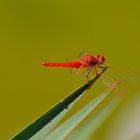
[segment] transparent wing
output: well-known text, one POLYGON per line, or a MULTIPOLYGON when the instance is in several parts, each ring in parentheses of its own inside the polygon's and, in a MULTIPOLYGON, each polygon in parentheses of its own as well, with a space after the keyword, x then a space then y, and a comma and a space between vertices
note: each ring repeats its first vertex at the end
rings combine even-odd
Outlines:
POLYGON ((78 54, 76 58, 78 59, 86 55, 88 53, 86 52, 88 51, 84 50, 82 51, 78 54))

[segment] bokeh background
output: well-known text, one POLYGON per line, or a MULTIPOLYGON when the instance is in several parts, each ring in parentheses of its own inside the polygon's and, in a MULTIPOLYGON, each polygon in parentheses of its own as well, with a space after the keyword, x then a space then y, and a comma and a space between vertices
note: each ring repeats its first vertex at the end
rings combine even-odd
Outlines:
MULTIPOLYGON (((125 70, 134 73, 138 79, 140 72, 140 66, 139 62, 140 58, 140 2, 137 0, 121 0, 113 1, 109 0, 103 1, 92 0, 82 1, 76 0, 66 1, 62 0, 56 1, 38 0, 28 0, 20 1, 14 0, 12 1, 1 1, 0 4, 0 80, 0 124, 0 137, 4 140, 8 139, 48 109, 74 89, 85 81, 80 75, 71 75, 67 69, 48 69, 41 66, 41 62, 48 61, 63 62, 68 57, 74 57, 82 51, 85 50, 92 54, 102 54, 106 56, 107 62, 116 68, 125 73, 125 70)), ((132 119, 131 115, 140 116, 139 109, 140 106, 139 101, 139 92, 132 92, 118 109, 97 133, 96 138, 102 140, 106 139, 111 140, 113 136, 115 136, 113 140, 119 140, 122 132, 121 128, 125 131, 125 127, 128 122, 133 124, 135 128, 132 130, 140 130, 139 126, 140 122, 133 123, 133 121, 138 119, 132 119)), ((100 84, 98 83, 94 89, 90 91, 88 95, 80 102, 74 110, 78 109, 92 98, 94 97, 94 92, 98 93, 100 84)), ((138 91, 139 85, 134 90, 138 91)))

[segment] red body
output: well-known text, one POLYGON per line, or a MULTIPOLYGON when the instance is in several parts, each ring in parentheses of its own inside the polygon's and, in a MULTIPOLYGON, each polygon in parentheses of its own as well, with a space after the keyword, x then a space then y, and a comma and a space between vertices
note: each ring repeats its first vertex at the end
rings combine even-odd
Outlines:
POLYGON ((87 54, 85 55, 80 59, 78 61, 65 63, 54 63, 44 62, 43 65, 49 67, 66 67, 77 68, 77 69, 81 67, 83 68, 87 68, 94 67, 94 66, 103 64, 105 60, 105 57, 101 55, 96 55, 94 56, 92 55, 87 54))

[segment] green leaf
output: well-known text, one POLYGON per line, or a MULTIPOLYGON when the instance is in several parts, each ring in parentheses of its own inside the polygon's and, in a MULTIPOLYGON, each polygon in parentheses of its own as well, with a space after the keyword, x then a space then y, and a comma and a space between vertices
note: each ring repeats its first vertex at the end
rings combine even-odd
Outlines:
POLYGON ((114 85, 105 92, 97 97, 92 101, 84 107, 72 117, 67 121, 55 130, 49 134, 46 138, 46 140, 62 140, 66 138, 82 121, 95 109, 96 109, 97 106, 100 105, 101 102, 105 100, 105 99, 112 91, 113 90, 118 86, 119 82, 116 82, 114 85))
POLYGON ((86 140, 90 139, 90 138, 102 124, 112 112, 118 105, 119 104, 121 100, 120 101, 121 96, 117 96, 113 99, 109 101, 111 102, 107 102, 109 103, 101 109, 101 110, 91 117, 91 119, 90 119, 83 125, 78 129, 75 130, 73 134, 72 132, 70 136, 69 134, 68 140, 86 140))
POLYGON ((24 129, 14 137, 13 136, 12 140, 26 140, 30 138, 32 138, 32 140, 38 139, 42 139, 49 133, 52 128, 53 127, 58 123, 60 119, 58 119, 59 117, 62 118, 67 111, 74 105, 76 100, 77 100, 91 87, 102 74, 103 73, 105 72, 108 67, 105 67, 102 71, 102 72, 97 75, 92 79, 88 82, 83 85, 74 91, 69 95, 59 102, 53 107, 48 111, 42 115, 36 120, 32 123, 30 124, 24 129), (54 125, 52 124, 54 123, 54 125), (52 122, 53 120, 53 123, 52 122))

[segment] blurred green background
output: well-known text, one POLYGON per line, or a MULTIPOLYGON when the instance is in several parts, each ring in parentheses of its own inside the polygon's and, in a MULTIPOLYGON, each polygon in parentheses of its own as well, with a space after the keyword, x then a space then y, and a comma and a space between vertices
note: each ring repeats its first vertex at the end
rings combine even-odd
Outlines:
MULTIPOLYGON (((52 106, 58 101, 82 83, 85 81, 80 75, 71 75, 67 69, 48 69, 41 66, 41 63, 45 61, 53 61, 61 62, 65 61, 67 57, 74 57, 82 51, 85 50, 89 53, 94 54, 102 54, 106 56, 107 61, 116 68, 129 70, 139 75, 140 67, 139 61, 140 59, 140 10, 140 2, 137 0, 121 0, 113 1, 109 0, 105 1, 90 0, 84 1, 73 1, 75 0, 67 1, 62 0, 56 1, 52 1, 42 0, 38 1, 28 0, 20 1, 15 0, 11 1, 0 1, 0 51, 0 90, 1 94, 0 99, 0 108, 1 112, 0 121, 1 122, 0 129, 0 135, 1 139, 8 139, 52 106)), ((84 104, 94 97, 93 93, 98 91, 97 88, 101 85, 95 87, 85 99, 83 99, 77 108, 81 106, 80 104, 84 104)), ((129 98, 128 102, 131 102, 129 98)))

